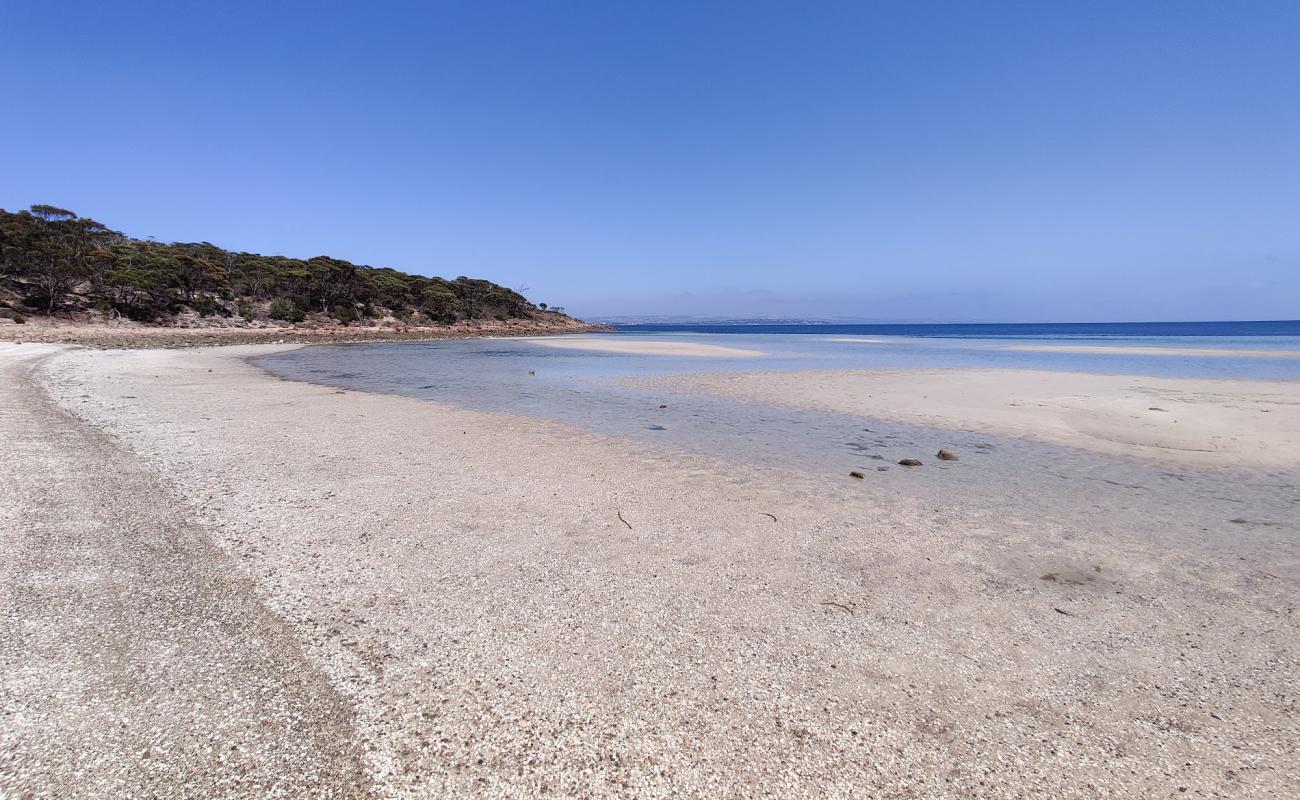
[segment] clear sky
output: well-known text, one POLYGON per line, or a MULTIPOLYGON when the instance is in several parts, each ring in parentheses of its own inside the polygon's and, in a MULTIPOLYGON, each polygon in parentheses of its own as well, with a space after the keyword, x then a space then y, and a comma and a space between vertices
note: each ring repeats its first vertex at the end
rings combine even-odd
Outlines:
POLYGON ((0 2, 0 56, 6 99, 0 129, 0 207, 14 210, 40 201, 65 206, 134 235, 305 257, 324 254, 426 274, 484 276, 581 315, 758 315, 940 321, 1261 319, 1300 317, 1300 2, 1093 2, 617 2, 157 2, 0 2))

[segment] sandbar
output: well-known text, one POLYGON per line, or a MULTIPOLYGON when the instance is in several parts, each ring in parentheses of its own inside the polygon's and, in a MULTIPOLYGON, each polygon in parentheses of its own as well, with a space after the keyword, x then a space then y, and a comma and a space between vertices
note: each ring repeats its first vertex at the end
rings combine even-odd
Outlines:
POLYGON ((594 338, 547 337, 528 340, 543 347, 637 355, 679 356, 694 357, 761 357, 768 354, 755 350, 691 342, 635 340, 602 337, 594 338))

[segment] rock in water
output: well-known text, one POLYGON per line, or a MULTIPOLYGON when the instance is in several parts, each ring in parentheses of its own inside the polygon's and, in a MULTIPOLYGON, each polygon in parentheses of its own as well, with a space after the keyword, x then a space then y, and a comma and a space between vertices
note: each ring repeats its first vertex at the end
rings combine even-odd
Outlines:
POLYGON ((945 449, 940 449, 937 454, 937 458, 944 461, 955 461, 959 459, 952 451, 945 449))
POLYGON ((923 465, 921 461, 911 458, 906 458, 899 461, 898 463, 903 466, 914 467, 918 467, 923 465))
POLYGON ((850 471, 849 475, 853 478, 858 479, 864 479, 864 474, 860 472, 856 471, 850 471))

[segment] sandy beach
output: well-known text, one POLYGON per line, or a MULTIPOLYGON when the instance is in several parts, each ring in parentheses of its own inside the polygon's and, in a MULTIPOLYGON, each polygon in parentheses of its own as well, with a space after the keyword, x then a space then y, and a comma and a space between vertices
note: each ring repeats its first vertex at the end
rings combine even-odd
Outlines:
MULTIPOLYGON (((1289 797, 1300 793, 1296 585, 1300 569, 1294 526, 1273 517, 1181 516, 1127 509, 1134 489, 1059 480, 1057 493, 929 491, 934 476, 960 483, 974 459, 910 473, 911 493, 844 476, 836 481, 633 443, 561 424, 277 379, 243 360, 284 346, 129 351, 0 344, 0 519, 1 685, 0 790, 12 796, 393 797, 1289 797)), ((976 376, 905 373, 705 376, 669 388, 731 393, 757 402, 804 404, 967 427, 1008 428, 1121 457, 1172 453, 1185 464, 1236 467, 1235 480, 1294 486, 1296 390, 1288 384, 1226 388, 1214 382, 1035 374, 976 376), (1036 405, 999 410, 993 399, 1007 388, 1036 405), (1209 437, 1220 449, 1209 455, 1189 447, 1209 437)))

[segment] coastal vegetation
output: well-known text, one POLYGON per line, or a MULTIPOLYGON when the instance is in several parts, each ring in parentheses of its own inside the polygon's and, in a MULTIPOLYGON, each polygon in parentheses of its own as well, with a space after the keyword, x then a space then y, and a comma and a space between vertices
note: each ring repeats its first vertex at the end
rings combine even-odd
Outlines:
POLYGON ((563 318, 562 310, 535 305, 518 292, 488 281, 461 276, 453 280, 410 274, 389 268, 376 268, 326 256, 302 259, 227 250, 210 243, 166 243, 132 238, 93 219, 51 205, 37 205, 13 213, 0 209, 0 315, 18 323, 35 314, 97 320, 128 319, 143 323, 168 324, 182 318, 215 324, 248 322, 357 324, 386 318, 413 325, 446 324, 462 321, 563 318))

